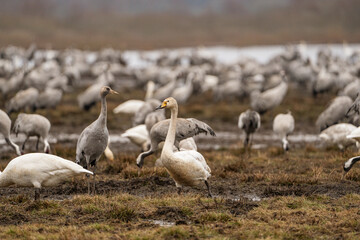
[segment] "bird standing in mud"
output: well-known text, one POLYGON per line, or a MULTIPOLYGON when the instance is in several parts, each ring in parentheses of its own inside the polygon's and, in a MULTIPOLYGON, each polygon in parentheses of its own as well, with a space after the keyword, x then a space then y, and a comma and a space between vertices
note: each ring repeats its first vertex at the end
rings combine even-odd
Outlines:
MULTIPOLYGON (((76 154, 76 162, 82 166, 87 169, 93 166, 93 192, 95 195, 95 189, 96 181, 95 183, 96 170, 96 166, 97 162, 106 148, 108 144, 109 133, 107 127, 107 108, 106 97, 109 93, 112 94, 119 94, 107 86, 102 87, 100 92, 101 100, 101 111, 99 117, 94 122, 84 129, 79 138, 77 143, 76 154)), ((90 181, 88 178, 88 193, 91 194, 90 185, 90 181)))
MULTIPOLYGON (((216 136, 215 132, 210 126, 203 122, 194 118, 186 118, 188 119, 181 118, 177 118, 175 141, 174 145, 180 150, 180 142, 188 138, 193 137, 201 133, 209 134, 212 136, 216 136)), ((143 166, 145 158, 153 154, 158 148, 159 143, 165 141, 171 120, 167 119, 154 124, 150 131, 150 148, 149 150, 138 155, 136 160, 137 166, 141 168, 143 166)))
POLYGON ((42 153, 30 153, 15 158, 9 162, 3 172, 0 172, 0 187, 5 187, 13 185, 20 187, 35 187, 35 200, 40 199, 40 189, 43 187, 47 187, 56 186, 65 181, 73 177, 84 173, 88 174, 92 174, 92 172, 87 170, 71 161, 62 158, 54 155, 42 153))
POLYGON ((279 114, 274 118, 273 127, 273 131, 281 137, 283 145, 283 148, 285 152, 289 150, 289 143, 287 139, 287 136, 294 131, 295 123, 294 117, 292 115, 290 111, 286 114, 279 114))
POLYGON ((198 152, 193 150, 174 152, 173 148, 175 140, 177 119, 178 111, 178 105, 175 99, 170 97, 163 101, 163 103, 157 108, 160 109, 167 108, 171 110, 171 117, 170 124, 162 151, 161 156, 161 160, 164 167, 166 168, 170 175, 174 180, 178 189, 179 195, 183 186, 193 186, 199 184, 200 182, 204 182, 207 188, 209 197, 213 197, 212 196, 209 185, 207 180, 211 175, 211 170, 207 164, 205 158, 198 152))
POLYGON ((15 121, 13 129, 17 137, 18 133, 24 133, 26 136, 25 140, 22 146, 22 150, 24 151, 25 149, 25 145, 30 136, 37 136, 36 152, 38 149, 40 138, 42 138, 44 145, 44 152, 46 153, 50 153, 50 146, 48 141, 48 137, 51 126, 51 124, 49 120, 45 117, 41 115, 37 114, 32 114, 20 113, 15 121))
POLYGON ((252 134, 260 128, 261 124, 261 119, 259 113, 258 113, 255 111, 249 109, 245 112, 241 113, 239 117, 238 126, 239 128, 244 130, 245 134, 246 134, 244 142, 244 147, 245 149, 248 145, 250 141, 251 134, 252 134))
POLYGON ((21 152, 19 146, 13 142, 10 138, 11 120, 7 114, 4 111, 0 110, 0 134, 1 132, 4 136, 6 142, 15 150, 17 155, 21 155, 21 152))

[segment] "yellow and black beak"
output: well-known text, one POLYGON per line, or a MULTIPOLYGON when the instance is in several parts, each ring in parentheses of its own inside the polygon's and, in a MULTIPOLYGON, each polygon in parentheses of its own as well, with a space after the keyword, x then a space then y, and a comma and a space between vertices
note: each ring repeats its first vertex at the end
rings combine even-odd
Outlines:
POLYGON ((162 109, 166 107, 167 106, 167 102, 164 101, 162 104, 155 109, 156 110, 162 109))
POLYGON ((116 94, 119 95, 119 93, 111 89, 110 90, 111 95, 112 94, 116 94))

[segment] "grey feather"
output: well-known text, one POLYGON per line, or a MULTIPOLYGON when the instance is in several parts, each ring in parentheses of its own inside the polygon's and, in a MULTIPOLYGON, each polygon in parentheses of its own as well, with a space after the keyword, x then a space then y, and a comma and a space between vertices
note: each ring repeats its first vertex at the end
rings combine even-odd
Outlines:
MULTIPOLYGON (((177 118, 177 125, 175 141, 175 145, 178 147, 180 141, 187 138, 192 137, 201 133, 208 134, 212 136, 216 136, 215 132, 210 126, 203 122, 193 118, 186 118, 188 119, 181 118, 177 118)), ((166 137, 170 123, 170 119, 166 119, 155 124, 151 129, 150 133, 151 147, 149 151, 141 153, 137 158, 137 166, 141 167, 145 158, 146 157, 154 153, 158 148, 158 144, 164 141, 166 137)))

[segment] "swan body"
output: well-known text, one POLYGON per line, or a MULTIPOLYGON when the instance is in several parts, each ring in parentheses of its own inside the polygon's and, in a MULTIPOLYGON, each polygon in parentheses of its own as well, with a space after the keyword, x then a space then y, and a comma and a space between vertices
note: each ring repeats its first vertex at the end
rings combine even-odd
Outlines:
POLYGON ((209 196, 213 196, 211 194, 209 185, 207 181, 211 175, 211 171, 209 167, 206 162, 205 158, 198 152, 193 150, 188 151, 173 152, 173 147, 175 140, 176 130, 176 126, 178 110, 178 106, 176 100, 171 97, 166 99, 165 99, 159 108, 169 108, 171 111, 171 119, 170 124, 163 149, 161 155, 161 160, 164 166, 170 175, 174 180, 178 189, 178 193, 180 193, 182 186, 192 186, 197 185, 201 182, 205 182, 207 187, 209 196))
POLYGON ((3 134, 4 137, 6 142, 15 150, 17 155, 21 155, 20 149, 18 145, 13 142, 10 138, 11 123, 11 119, 9 117, 4 111, 0 110, 0 133, 3 134))
POLYGON ((145 101, 139 100, 129 100, 124 102, 116 107, 113 111, 115 113, 121 113, 134 115, 140 110, 147 100, 151 99, 153 95, 155 87, 155 86, 154 82, 150 81, 147 84, 147 88, 145 97, 145 101))
POLYGON ((38 114, 32 114, 20 113, 15 121, 14 126, 13 128, 16 135, 20 133, 24 133, 26 136, 26 138, 22 146, 22 150, 26 149, 25 148, 25 145, 30 136, 37 136, 38 140, 37 139, 36 150, 38 150, 38 146, 40 138, 42 138, 44 145, 44 152, 49 154, 50 150, 50 146, 48 141, 48 137, 51 126, 51 124, 49 120, 43 116, 42 116, 38 114))
POLYGON ((343 149, 355 143, 355 140, 350 137, 349 137, 352 132, 357 129, 354 125, 346 123, 340 123, 331 126, 328 128, 322 131, 319 136, 322 140, 328 143, 338 145, 339 149, 343 149))
MULTIPOLYGON (((179 142, 190 137, 192 137, 201 133, 209 134, 212 136, 217 136, 213 130, 210 126, 203 122, 193 118, 183 119, 185 118, 177 118, 177 124, 175 138, 175 146, 180 150, 179 142)), ((165 141, 167 132, 169 128, 170 123, 170 119, 166 119, 157 123, 151 128, 150 133, 150 138, 151 146, 149 150, 138 155, 136 162, 139 167, 142 167, 144 160, 147 156, 152 155, 158 148, 159 143, 165 141)))
POLYGON ((35 88, 31 87, 27 89, 20 91, 7 103, 6 108, 8 114, 22 110, 31 110, 34 106, 39 95, 39 91, 35 88))
POLYGON ((138 112, 145 102, 141 100, 128 100, 117 106, 113 111, 116 114, 120 113, 127 114, 134 114, 137 112, 138 112))
MULTIPOLYGON (((181 141, 180 140, 179 147, 179 151, 181 151, 192 150, 197 151, 197 146, 195 141, 193 137, 192 137, 185 139, 181 141)), ((158 167, 163 167, 163 162, 162 164, 161 158, 158 158, 155 162, 155 166, 158 167)), ((174 151, 176 151, 178 150, 175 146, 173 147, 174 151)))
POLYGON ((0 186, 5 187, 13 185, 20 187, 35 187, 35 199, 39 199, 40 192, 39 192, 42 187, 49 187, 56 186, 65 181, 77 175, 84 174, 93 174, 92 172, 87 170, 73 162, 54 155, 41 153, 30 153, 18 157, 10 161, 2 173, 0 173, 0 186))
POLYGON ((347 135, 346 138, 355 140, 356 141, 356 145, 360 150, 360 127, 359 127, 357 128, 356 128, 347 135))
POLYGON ((289 150, 289 143, 287 139, 287 136, 294 131, 295 123, 295 121, 293 117, 290 112, 286 114, 279 114, 274 118, 273 125, 273 131, 277 134, 279 135, 282 140, 284 152, 289 150))
POLYGON ((136 126, 125 131, 121 136, 124 137, 128 138, 129 140, 143 149, 143 150, 146 149, 146 145, 149 140, 149 134, 144 124, 143 124, 136 126))

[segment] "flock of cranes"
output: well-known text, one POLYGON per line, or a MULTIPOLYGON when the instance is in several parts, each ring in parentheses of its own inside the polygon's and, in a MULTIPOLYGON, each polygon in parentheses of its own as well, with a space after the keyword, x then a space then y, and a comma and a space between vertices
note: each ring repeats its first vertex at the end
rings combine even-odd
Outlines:
MULTIPOLYGON (((5 102, 5 112, 0 109, 0 130, 6 141, 19 156, 11 161, 0 175, 0 186, 16 185, 35 188, 35 198, 39 199, 41 187, 54 186, 75 175, 84 174, 88 177, 88 193, 96 194, 96 165, 103 152, 109 159, 114 158, 109 146, 109 132, 107 126, 107 110, 106 95, 111 94, 120 94, 112 89, 142 89, 146 87, 145 101, 135 99, 126 101, 112 110, 116 114, 133 114, 132 127, 121 135, 141 147, 142 151, 134 161, 140 169, 144 163, 145 158, 156 152, 164 141, 160 158, 156 161, 156 165, 165 167, 175 182, 180 194, 182 186, 193 186, 201 182, 205 183, 209 196, 212 196, 208 179, 212 175, 204 157, 198 152, 194 136, 201 134, 216 136, 215 132, 208 124, 193 118, 178 118, 178 108, 193 96, 201 97, 202 93, 209 91, 213 92, 213 101, 250 98, 250 109, 240 114, 237 126, 245 132, 244 148, 251 147, 251 137, 261 126, 261 116, 281 105, 290 87, 315 97, 325 92, 337 94, 324 111, 319 116, 315 124, 323 140, 334 144, 342 148, 355 144, 360 147, 359 112, 360 99, 358 92, 360 85, 360 53, 355 51, 345 59, 334 56, 329 49, 325 48, 318 52, 317 62, 312 62, 300 53, 299 47, 290 46, 282 53, 273 57, 268 63, 262 64, 253 59, 245 59, 231 65, 218 62, 214 58, 201 55, 197 50, 172 56, 165 52, 153 59, 141 55, 142 60, 149 63, 145 68, 128 67, 126 60, 121 52, 111 49, 94 52, 71 49, 62 51, 44 50, 32 46, 27 49, 8 47, 0 50, 0 91, 5 102), (86 90, 77 96, 79 111, 86 111, 101 101, 101 110, 98 118, 83 130, 77 141, 75 163, 57 156, 51 155, 48 137, 51 126, 49 120, 39 114, 29 113, 41 108, 54 108, 61 103, 62 97, 70 91, 87 86, 86 90), (44 153, 30 153, 22 155, 25 151, 25 144, 30 136, 37 136, 36 151, 41 138, 44 145, 44 153), (26 138, 21 148, 10 138, 11 121, 8 115, 14 112, 19 113, 12 127, 14 134, 24 133, 26 138), (166 120, 165 109, 169 109, 172 117, 166 120), (93 174, 93 184, 89 181, 93 174)), ((273 130, 281 141, 285 153, 290 149, 287 137, 295 130, 295 120, 290 111, 285 114, 278 114, 273 121, 273 130)), ((346 173, 360 157, 355 157, 348 160, 343 167, 346 173)))

